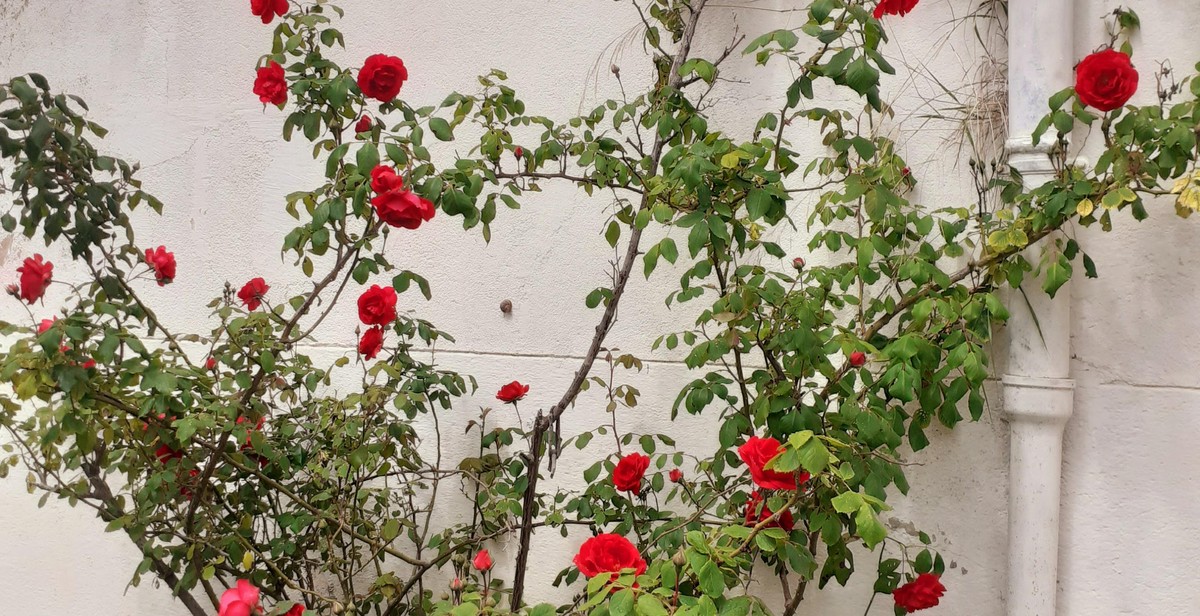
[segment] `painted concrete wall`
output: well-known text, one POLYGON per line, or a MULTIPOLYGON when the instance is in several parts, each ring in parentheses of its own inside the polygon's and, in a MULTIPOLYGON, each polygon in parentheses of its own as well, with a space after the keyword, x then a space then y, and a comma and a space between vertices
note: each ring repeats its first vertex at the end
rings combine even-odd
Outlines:
MULTIPOLYGON (((144 218, 138 237, 147 245, 167 244, 180 260, 177 282, 144 291, 176 329, 206 331, 206 304, 225 284, 262 274, 278 292, 297 293, 306 283, 279 258, 278 245, 292 221, 282 209, 284 194, 319 182, 320 170, 302 144, 284 145, 277 136, 282 114, 262 108, 251 94, 252 64, 268 44, 268 30, 250 16, 243 1, 203 2, 0 0, 0 76, 42 71, 56 87, 82 94, 92 106, 92 117, 112 131, 106 147, 145 166, 146 187, 169 204, 165 217, 144 218)), ((1060 612, 1072 616, 1112 614, 1148 615, 1194 613, 1200 590, 1191 557, 1200 547, 1200 508, 1198 430, 1200 336, 1191 316, 1200 281, 1188 258, 1200 245, 1200 233, 1162 203, 1142 225, 1124 224, 1109 236, 1081 230, 1080 239, 1096 261, 1102 278, 1075 285, 1074 376, 1078 382, 1076 415, 1067 428, 1060 612)), ((438 362, 477 376, 482 393, 461 403, 463 422, 503 383, 517 377, 534 385, 526 408, 551 405, 569 381, 599 315, 584 308, 582 296, 603 282, 611 251, 599 233, 608 204, 566 186, 529 199, 522 210, 501 212, 490 245, 444 216, 392 245, 390 258, 429 277, 435 296, 428 304, 406 296, 401 308, 417 310, 459 338, 457 346, 439 351, 438 362), (510 318, 497 309, 504 298, 515 304, 510 318)), ((623 44, 638 22, 627 2, 346 0, 347 65, 378 50, 403 56, 411 74, 403 95, 416 104, 439 101, 448 90, 472 88, 473 76, 492 67, 505 68, 531 110, 563 118, 617 93, 606 66, 615 61, 634 90, 647 76, 639 45, 623 44)), ((889 520, 899 538, 914 524, 930 532, 951 565, 941 614, 1003 614, 1007 445, 1000 409, 992 407, 982 422, 935 434, 933 447, 909 457, 913 498, 898 500, 889 520)), ((40 511, 18 476, 0 484, 0 614, 183 614, 160 588, 125 589, 137 556, 120 535, 107 535, 88 512, 52 503, 40 511)), ((885 85, 899 100, 897 121, 889 125, 922 182, 917 197, 930 204, 967 203, 975 198, 960 157, 946 144, 953 127, 921 118, 934 75, 953 88, 969 82, 981 63, 981 50, 962 20, 977 3, 973 0, 923 0, 918 12, 894 21, 889 58, 904 71, 885 85)), ((689 321, 687 311, 667 310, 661 300, 675 277, 666 272, 632 283, 610 343, 648 359, 646 371, 630 378, 644 393, 639 412, 619 419, 633 430, 658 432, 680 387, 692 378, 675 353, 649 351, 650 340, 689 321)), ((1145 26, 1136 61, 1146 77, 1158 59, 1170 59, 1182 74, 1200 55, 1200 44, 1189 30, 1200 18, 1195 0, 1133 0, 1145 26)), ((777 107, 786 73, 737 62, 726 73, 756 80, 722 85, 714 95, 716 122, 744 135, 764 111, 777 107)), ((793 0, 723 2, 704 22, 701 46, 718 50, 738 28, 749 35, 799 22, 793 0)), ((864 557, 864 571, 848 589, 826 588, 802 614, 862 615, 873 576, 864 557)), ((311 352, 330 357, 349 351, 356 321, 350 305, 332 316, 311 352)), ((1103 0, 1080 0, 1076 35, 1080 56, 1104 40, 1099 18, 1111 5, 1103 0)), ((540 554, 562 554, 562 563, 546 559, 531 575, 531 588, 545 587, 582 539, 544 536, 537 539, 540 554)), ((0 253, 0 283, 8 281, 19 261, 41 247, 3 237, 0 253)), ((586 394, 564 423, 566 432, 594 426, 604 414, 596 396, 586 394)), ((674 430, 683 445, 706 450, 713 444, 704 422, 684 420, 674 430)), ((802 151, 817 152, 818 145, 799 130, 793 138, 802 151)), ((0 319, 21 317, 12 301, 0 303, 0 319)), ((567 459, 559 476, 570 477, 586 459, 567 459)), ((807 239, 796 233, 780 239, 800 252, 807 239)), ((1139 100, 1152 100, 1152 79, 1145 78, 1139 100)), ((888 600, 879 600, 870 613, 891 614, 888 600)), ((804 221, 808 205, 800 202, 792 214, 804 221)), ((62 280, 73 275, 56 254, 62 280)), ((567 592, 538 589, 546 599, 567 592)))

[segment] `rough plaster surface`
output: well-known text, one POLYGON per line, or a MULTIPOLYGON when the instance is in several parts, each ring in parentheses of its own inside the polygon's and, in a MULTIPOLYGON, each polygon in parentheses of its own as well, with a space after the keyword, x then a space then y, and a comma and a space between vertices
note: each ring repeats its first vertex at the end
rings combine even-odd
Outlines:
MULTIPOLYGON (((172 248, 180 261, 178 281, 164 289, 147 285, 145 295, 175 329, 207 330, 205 303, 223 287, 262 274, 278 292, 298 293, 305 282, 279 258, 278 243, 292 223, 282 209, 284 194, 317 183, 321 172, 301 144, 283 144, 277 137, 281 114, 261 107, 250 93, 253 63, 267 44, 268 30, 251 17, 243 2, 158 2, 135 0, 71 3, 0 0, 0 76, 39 70, 57 87, 85 96, 94 118, 112 131, 104 147, 144 165, 147 188, 167 202, 167 216, 142 218, 140 241, 172 248)), ((1178 614, 1195 612, 1200 583, 1192 572, 1192 555, 1200 546, 1200 492, 1193 487, 1200 463, 1193 436, 1200 427, 1196 329, 1188 326, 1200 280, 1187 259, 1200 245, 1193 223, 1179 223, 1164 202, 1143 225, 1124 224, 1109 236, 1084 230, 1079 236, 1100 267, 1102 279, 1074 285, 1076 416, 1067 428, 1060 594, 1061 614, 1178 614)), ((406 295, 401 308, 419 310, 460 340, 437 355, 439 363, 477 376, 482 392, 457 405, 465 419, 502 383, 518 377, 534 385, 525 409, 551 405, 571 377, 598 315, 583 306, 582 296, 603 282, 611 251, 599 234, 607 204, 566 186, 529 199, 522 210, 501 212, 490 245, 445 216, 391 243, 390 258, 429 277, 436 298, 428 304, 406 295), (515 304, 510 318, 496 308, 503 298, 515 304)), ((418 105, 439 100, 448 90, 473 88, 473 76, 492 67, 505 68, 531 110, 562 118, 617 93, 606 66, 615 61, 634 90, 647 76, 639 45, 621 44, 638 22, 625 2, 346 0, 347 65, 379 50, 403 56, 412 76, 403 95, 418 105)), ((896 500, 887 520, 903 541, 913 524, 929 532, 951 565, 941 614, 1001 615, 1005 580, 1007 432, 994 407, 982 422, 932 434, 933 447, 910 457, 912 498, 896 500)), ((52 503, 40 511, 18 477, 0 483, 0 612, 16 614, 183 614, 161 588, 125 588, 138 556, 120 535, 107 535, 89 512, 52 503)), ((900 98, 898 121, 883 128, 895 133, 922 184, 916 197, 933 204, 969 203, 975 196, 955 151, 945 145, 952 128, 919 118, 931 82, 907 70, 916 67, 955 85, 978 66, 979 50, 969 33, 954 29, 969 8, 957 0, 923 0, 919 10, 893 26, 889 57, 903 74, 885 81, 887 91, 900 98)), ((644 393, 640 409, 619 419, 633 431, 661 431, 675 393, 692 377, 674 352, 649 353, 650 340, 689 321, 688 310, 667 310, 661 299, 675 277, 666 272, 632 284, 610 343, 650 360, 643 374, 629 377, 644 393)), ((1200 45, 1189 30, 1200 16, 1195 0, 1133 0, 1149 34, 1139 40, 1138 65, 1146 75, 1154 59, 1171 58, 1181 71, 1200 56, 1200 45)), ((721 84, 715 121, 742 135, 778 101, 788 74, 738 59, 726 72, 755 82, 721 84)), ((702 28, 700 46, 718 50, 737 28, 751 34, 799 23, 793 0, 739 0, 714 11, 702 28)), ((846 590, 833 586, 814 594, 803 614, 862 615, 873 579, 870 556, 863 554, 861 572, 846 590)), ((582 538, 537 535, 538 553, 563 557, 539 562, 529 581, 543 599, 570 593, 547 587, 582 538)), ((349 305, 329 319, 313 352, 331 357, 348 351, 356 322, 349 305)), ((1076 35, 1080 55, 1103 40, 1098 16, 1112 7, 1102 0, 1081 0, 1076 35)), ((682 445, 704 453, 713 446, 710 429, 701 420, 685 419, 671 429, 682 445)), ((604 418, 596 396, 586 394, 564 423, 567 432, 594 426, 604 418)), ((0 238, 0 283, 11 280, 16 263, 40 247, 0 238)), ((559 477, 577 477, 590 458, 565 459, 559 477)), ((787 231, 779 239, 800 254, 808 241, 804 233, 787 231)), ((793 137, 799 150, 818 153, 819 144, 800 128, 793 137)), ((11 301, 0 305, 0 319, 21 318, 11 301)), ((73 276, 62 255, 54 255, 58 277, 73 276)), ((801 200, 793 213, 802 228, 809 207, 801 200)), ((869 613, 890 614, 890 602, 883 598, 869 613)), ((1152 80, 1145 79, 1141 97, 1152 97, 1152 80)), ((774 597, 774 585, 752 589, 774 597)))

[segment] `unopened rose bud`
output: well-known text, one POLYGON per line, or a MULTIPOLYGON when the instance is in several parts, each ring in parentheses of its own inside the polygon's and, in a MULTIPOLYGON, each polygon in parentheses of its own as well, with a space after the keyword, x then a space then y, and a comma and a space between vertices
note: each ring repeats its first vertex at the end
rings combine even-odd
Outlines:
POLYGON ((19 296, 19 289, 18 285, 14 284, 8 284, 6 288, 7 293, 15 297, 19 296))
POLYGON ((851 366, 858 368, 863 366, 866 362, 866 354, 860 351, 856 351, 850 354, 849 359, 851 366))
POLYGON ((672 558, 672 563, 677 567, 682 567, 686 565, 686 558, 683 550, 681 549, 675 553, 672 558))
POLYGON ((794 258, 792 263, 796 270, 801 270, 804 268, 806 264, 805 260, 801 257, 794 258))
POLYGON ((450 589, 453 591, 458 592, 462 590, 464 585, 462 580, 456 576, 450 583, 450 589))
POLYGON ((206 369, 210 370, 214 370, 217 366, 217 362, 214 357, 209 356, 206 360, 205 365, 206 369))
POLYGON ((614 75, 619 76, 620 72, 620 67, 615 64, 615 63, 610 65, 610 70, 614 75))
POLYGON ((903 177, 907 177, 911 175, 911 171, 909 167, 905 167, 901 169, 901 174, 903 177))
POLYGON ((522 147, 521 146, 517 146, 514 150, 514 156, 519 159, 520 159, 524 157, 524 151, 522 147))
POLYGON ((669 474, 670 480, 675 483, 680 483, 683 479, 683 474, 680 469, 676 468, 671 470, 669 474))
POLYGON ((487 572, 493 567, 494 563, 487 549, 484 549, 479 551, 472 561, 472 566, 477 570, 483 572, 487 572))

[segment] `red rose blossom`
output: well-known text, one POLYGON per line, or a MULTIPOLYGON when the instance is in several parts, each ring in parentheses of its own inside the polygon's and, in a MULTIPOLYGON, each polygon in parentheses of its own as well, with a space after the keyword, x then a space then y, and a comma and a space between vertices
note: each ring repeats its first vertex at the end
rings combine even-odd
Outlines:
POLYGON ((283 104, 287 101, 288 90, 284 70, 281 65, 272 60, 266 66, 258 68, 253 90, 254 94, 258 95, 261 102, 278 106, 283 104))
POLYGON ((302 616, 307 608, 302 604, 296 604, 288 610, 283 616, 302 616))
POLYGON ((250 311, 256 310, 260 306, 265 294, 269 291, 269 287, 261 277, 251 279, 238 292, 237 296, 250 311))
POLYGON ((176 273, 176 262, 173 253, 167 251, 163 245, 155 249, 147 249, 145 256, 145 260, 154 272, 157 283, 162 286, 173 281, 176 273))
POLYGON ((856 351, 851 353, 849 357, 849 361, 851 366, 857 368, 862 367, 866 362, 867 357, 862 351, 856 351))
POLYGON ((676 483, 681 483, 683 479, 683 474, 681 470, 676 468, 669 471, 669 478, 671 482, 676 483))
MULTIPOLYGON (((773 512, 769 509, 761 492, 755 490, 751 494, 745 508, 745 525, 754 526, 766 520, 772 516, 773 512)), ((777 527, 789 532, 794 529, 794 518, 790 511, 785 510, 773 519, 766 527, 777 527)))
POLYGON ((1129 56, 1113 49, 1107 49, 1087 56, 1077 65, 1075 89, 1081 103, 1105 112, 1111 111, 1125 105, 1137 90, 1139 79, 1139 74, 1132 64, 1129 56))
POLYGON ((431 202, 407 190, 391 190, 374 197, 371 202, 376 213, 382 221, 391 226, 415 230, 424 222, 431 220, 437 210, 431 202))
MULTIPOLYGON (((797 473, 787 473, 766 469, 766 464, 784 450, 777 439, 771 437, 763 438, 756 436, 752 436, 738 450, 739 456, 748 468, 754 483, 763 489, 792 490, 797 489, 797 473)), ((799 480, 799 484, 808 481, 808 473, 801 472, 799 480)))
POLYGON ((382 348, 383 344, 383 330, 379 327, 373 327, 368 329, 362 336, 358 345, 358 351, 367 361, 375 358, 382 348))
POLYGON ((378 194, 383 194, 395 190, 402 190, 404 186, 403 179, 397 174, 393 168, 385 165, 377 165, 371 172, 371 188, 378 194))
POLYGON ((940 581, 940 576, 928 573, 922 573, 914 580, 894 590, 893 595, 896 606, 903 609, 909 613, 937 606, 946 589, 940 581))
POLYGON ((501 387, 496 396, 497 399, 506 403, 514 403, 524 398, 531 388, 527 385, 523 385, 517 381, 513 381, 501 387))
POLYGON ((382 287, 378 285, 374 285, 358 298, 358 308, 360 321, 367 325, 387 325, 396 319, 396 313, 397 293, 393 287, 382 287))
POLYGON ((880 0, 874 11, 874 17, 879 20, 885 15, 896 15, 903 16, 914 9, 919 0, 880 0))
POLYGON ((409 77, 403 61, 399 58, 382 54, 376 54, 367 58, 359 73, 357 82, 364 95, 386 103, 394 99, 398 94, 404 82, 409 77))
POLYGON ((32 257, 26 258, 21 266, 17 268, 20 285, 19 291, 20 297, 28 303, 32 304, 41 299, 52 281, 53 263, 44 260, 40 254, 36 254, 32 257))
POLYGON ((256 616, 261 613, 260 596, 259 589, 246 580, 238 580, 234 588, 230 588, 223 593, 219 605, 218 616, 256 616))
POLYGON ((263 24, 269 24, 276 15, 283 17, 289 9, 288 0, 251 0, 251 11, 253 15, 261 17, 263 24))
POLYGON ((56 318, 52 319, 43 319, 39 324, 37 328, 37 334, 43 334, 54 326, 57 320, 56 318))
POLYGON ((371 117, 367 116, 364 116, 358 120, 354 128, 356 134, 365 133, 371 131, 374 123, 371 117))
POLYGON ((494 563, 487 549, 481 549, 472 560, 472 565, 476 570, 484 572, 488 571, 493 567, 494 563))
POLYGON ((620 459, 612 471, 612 480, 615 487, 620 491, 635 492, 640 491, 642 481, 650 463, 650 457, 637 453, 632 453, 620 459))
POLYGON ((166 444, 162 444, 156 449, 155 456, 159 463, 164 464, 168 461, 180 459, 183 457, 183 452, 175 449, 166 444))
POLYGON ((647 565, 631 542, 619 535, 606 533, 594 536, 583 543, 573 561, 581 573, 589 578, 604 574, 611 574, 615 579, 622 570, 633 569, 636 575, 640 575, 645 572, 647 565))

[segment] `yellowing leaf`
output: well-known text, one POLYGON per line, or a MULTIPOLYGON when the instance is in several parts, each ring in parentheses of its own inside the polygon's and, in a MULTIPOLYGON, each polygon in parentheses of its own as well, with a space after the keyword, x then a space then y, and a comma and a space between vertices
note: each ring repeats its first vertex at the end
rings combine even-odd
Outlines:
POLYGON ((249 571, 253 565, 254 559, 254 554, 250 551, 246 551, 243 556, 242 561, 242 566, 243 570, 249 571))
POLYGON ((729 152, 722 156, 721 161, 720 161, 723 168, 734 168, 739 165, 741 160, 740 151, 735 150, 729 152))
POLYGON ((1094 211, 1095 207, 1094 203, 1089 199, 1085 198, 1078 203, 1076 208, 1077 214, 1081 217, 1087 217, 1094 211))

